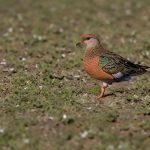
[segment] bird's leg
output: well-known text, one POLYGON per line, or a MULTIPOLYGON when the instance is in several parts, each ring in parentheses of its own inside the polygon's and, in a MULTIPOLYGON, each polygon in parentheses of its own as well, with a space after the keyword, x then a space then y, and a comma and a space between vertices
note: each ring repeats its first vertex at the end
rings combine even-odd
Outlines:
POLYGON ((95 98, 98 100, 104 96, 105 90, 108 86, 109 85, 105 82, 104 81, 100 89, 100 94, 95 98))

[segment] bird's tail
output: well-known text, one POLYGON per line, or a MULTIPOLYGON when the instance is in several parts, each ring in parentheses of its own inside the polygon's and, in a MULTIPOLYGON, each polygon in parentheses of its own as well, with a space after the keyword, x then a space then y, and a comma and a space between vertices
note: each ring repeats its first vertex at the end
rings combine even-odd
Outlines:
POLYGON ((145 73, 143 74, 150 75, 150 70, 147 69, 150 69, 150 67, 148 66, 142 66, 144 65, 140 66, 144 69, 145 69, 145 73))
POLYGON ((139 66, 144 70, 145 70, 144 74, 149 75, 150 75, 150 70, 147 69, 150 69, 150 67, 149 66, 145 66, 141 65, 139 66))
POLYGON ((132 73, 133 76, 145 74, 150 74, 150 71, 146 69, 149 69, 150 67, 148 66, 146 66, 137 64, 135 65, 136 67, 134 70, 133 75, 132 73))
POLYGON ((137 64, 137 66, 139 66, 141 68, 145 69, 149 69, 150 67, 148 66, 141 65, 137 64))

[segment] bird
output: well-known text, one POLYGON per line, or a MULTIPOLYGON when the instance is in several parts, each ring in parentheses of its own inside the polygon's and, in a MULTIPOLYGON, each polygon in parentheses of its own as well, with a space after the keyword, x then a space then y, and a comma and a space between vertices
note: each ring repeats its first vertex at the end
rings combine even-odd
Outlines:
POLYGON ((132 79, 132 76, 135 76, 143 74, 147 72, 150 72, 146 69, 150 68, 149 66, 139 65, 141 64, 136 64, 130 61, 115 53, 105 49, 102 45, 100 40, 97 35, 93 34, 82 34, 81 37, 80 41, 75 45, 78 47, 85 47, 85 54, 83 59, 83 63, 84 69, 91 77, 99 80, 103 82, 102 83, 100 87, 99 94, 96 98, 98 100, 105 96, 104 95, 107 87, 112 84, 116 82, 128 81, 132 79))

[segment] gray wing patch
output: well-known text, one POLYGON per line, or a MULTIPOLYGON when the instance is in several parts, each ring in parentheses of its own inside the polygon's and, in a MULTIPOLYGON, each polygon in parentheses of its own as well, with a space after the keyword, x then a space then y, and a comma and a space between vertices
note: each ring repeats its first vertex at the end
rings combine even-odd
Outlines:
POLYGON ((115 78, 120 78, 124 76, 124 74, 120 72, 116 73, 111 75, 115 78))

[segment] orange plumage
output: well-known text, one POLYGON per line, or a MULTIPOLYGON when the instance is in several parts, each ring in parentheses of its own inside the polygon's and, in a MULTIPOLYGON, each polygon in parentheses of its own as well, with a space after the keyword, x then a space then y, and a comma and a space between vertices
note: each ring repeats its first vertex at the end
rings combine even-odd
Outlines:
POLYGON ((95 57, 91 59, 84 59, 83 62, 85 71, 92 77, 99 80, 112 80, 113 78, 113 76, 105 72, 100 68, 98 64, 99 60, 99 57, 95 57))

